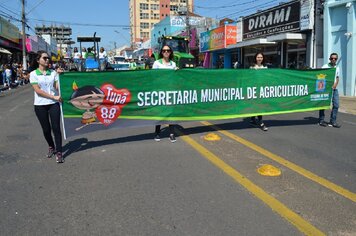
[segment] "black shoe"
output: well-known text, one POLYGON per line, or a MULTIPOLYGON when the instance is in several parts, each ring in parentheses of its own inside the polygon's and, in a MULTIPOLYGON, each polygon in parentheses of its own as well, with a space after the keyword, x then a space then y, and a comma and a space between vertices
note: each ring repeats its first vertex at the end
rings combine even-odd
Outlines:
POLYGON ((319 126, 326 127, 328 126, 328 123, 324 121, 320 121, 318 124, 319 126))
POLYGON ((64 161, 63 156, 62 158, 62 153, 61 152, 57 152, 56 155, 56 162, 59 163, 63 163, 64 161))
POLYGON ((260 124, 260 126, 261 130, 266 131, 268 131, 268 129, 263 122, 260 124))
POLYGON ((55 153, 54 148, 50 147, 49 146, 48 155, 47 153, 47 158, 52 158, 50 157, 54 156, 55 153))
POLYGON ((340 128, 342 126, 340 124, 336 123, 329 123, 328 126, 336 128, 340 128))
POLYGON ((176 139, 174 134, 170 134, 169 138, 172 143, 176 142, 176 139))
POLYGON ((160 137, 159 134, 156 134, 154 138, 155 141, 159 142, 160 141, 160 137))

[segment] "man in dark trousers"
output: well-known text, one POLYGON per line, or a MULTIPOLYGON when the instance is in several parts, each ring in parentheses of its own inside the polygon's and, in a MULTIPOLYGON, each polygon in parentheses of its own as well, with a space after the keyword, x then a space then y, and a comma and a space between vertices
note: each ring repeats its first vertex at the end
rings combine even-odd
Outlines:
POLYGON ((324 121, 325 115, 325 110, 320 110, 319 113, 319 125, 324 127, 328 126, 336 128, 340 128, 341 126, 336 122, 339 105, 339 96, 337 88, 339 81, 339 67, 335 66, 338 59, 338 54, 336 53, 331 53, 329 58, 330 62, 327 64, 323 65, 322 69, 323 68, 336 68, 334 83, 332 87, 333 90, 332 95, 332 108, 330 117, 330 121, 331 122, 327 123, 324 121))

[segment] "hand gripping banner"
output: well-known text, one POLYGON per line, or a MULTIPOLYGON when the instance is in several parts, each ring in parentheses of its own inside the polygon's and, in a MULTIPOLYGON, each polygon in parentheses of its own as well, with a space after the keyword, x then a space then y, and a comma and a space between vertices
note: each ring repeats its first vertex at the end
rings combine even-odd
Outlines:
POLYGON ((143 126, 167 123, 178 123, 186 121, 218 120, 234 118, 308 111, 330 108, 330 104, 335 73, 335 69, 303 70, 272 69, 260 70, 245 69, 235 70, 214 70, 193 69, 189 70, 151 70, 112 72, 70 72, 60 75, 60 91, 63 99, 62 112, 65 138, 104 129, 134 126, 143 126))

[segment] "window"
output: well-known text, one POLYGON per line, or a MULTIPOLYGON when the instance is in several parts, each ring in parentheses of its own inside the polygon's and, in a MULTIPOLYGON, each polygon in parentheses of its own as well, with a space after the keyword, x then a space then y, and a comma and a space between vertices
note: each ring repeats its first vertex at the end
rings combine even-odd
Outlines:
POLYGON ((174 5, 171 5, 170 7, 170 11, 178 11, 178 6, 174 5))
POLYGON ((149 4, 144 3, 140 3, 140 10, 148 10, 149 8, 149 4))
POLYGON ((141 32, 140 35, 141 38, 149 38, 149 32, 141 32))
POLYGON ((149 14, 147 13, 140 13, 140 19, 149 19, 149 14))
POLYGON ((148 29, 149 27, 149 23, 143 22, 140 23, 140 28, 144 29, 148 29))
POLYGON ((151 15, 151 19, 159 19, 159 14, 157 13, 155 13, 151 15))
POLYGON ((157 4, 151 4, 151 10, 159 10, 159 5, 157 4))

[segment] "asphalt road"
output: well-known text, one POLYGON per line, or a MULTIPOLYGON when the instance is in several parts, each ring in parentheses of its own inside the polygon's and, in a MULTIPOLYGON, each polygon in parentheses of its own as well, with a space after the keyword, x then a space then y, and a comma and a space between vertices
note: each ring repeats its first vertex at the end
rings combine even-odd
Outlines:
POLYGON ((0 95, 0 120, 1 124, 0 147, 0 235, 297 235, 356 235, 356 147, 355 142, 356 116, 340 113, 338 119, 343 128, 317 127, 317 112, 291 114, 265 117, 265 121, 269 128, 269 132, 250 127, 246 121, 239 119, 210 123, 183 123, 179 129, 182 133, 173 145, 166 137, 159 142, 153 140, 153 127, 122 129, 94 133, 64 141, 65 164, 56 164, 54 159, 45 158, 47 147, 33 111, 33 92, 29 85, 0 95), (282 173, 279 177, 268 177, 258 174, 256 169, 265 164, 270 164, 281 169, 282 173), (204 136, 210 133, 216 134, 222 139, 218 141, 205 141, 204 136))

